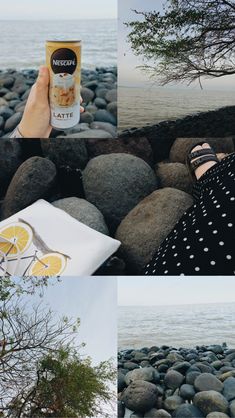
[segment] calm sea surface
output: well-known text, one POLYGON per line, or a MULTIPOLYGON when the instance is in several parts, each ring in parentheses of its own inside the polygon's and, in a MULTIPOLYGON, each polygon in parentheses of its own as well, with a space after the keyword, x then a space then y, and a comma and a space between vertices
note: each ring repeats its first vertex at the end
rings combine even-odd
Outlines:
POLYGON ((119 130, 134 127, 140 127, 153 124, 165 120, 176 119, 187 115, 205 111, 212 110, 225 106, 235 105, 235 91, 218 91, 183 89, 173 89, 149 87, 133 88, 119 87, 119 130))
POLYGON ((212 304, 190 305, 166 306, 119 307, 118 341, 119 349, 149 347, 153 345, 159 346, 164 344, 174 346, 178 348, 181 346, 191 348, 199 344, 219 344, 226 342, 230 348, 235 348, 235 303, 228 303, 226 304, 212 304))
POLYGON ((82 64, 83 68, 91 69, 97 66, 117 66, 117 24, 115 19, 108 19, 106 20, 91 20, 53 21, 0 21, 1 32, 0 43, 0 69, 13 68, 19 69, 34 68, 45 62, 45 41, 48 39, 81 39, 83 43, 82 64))

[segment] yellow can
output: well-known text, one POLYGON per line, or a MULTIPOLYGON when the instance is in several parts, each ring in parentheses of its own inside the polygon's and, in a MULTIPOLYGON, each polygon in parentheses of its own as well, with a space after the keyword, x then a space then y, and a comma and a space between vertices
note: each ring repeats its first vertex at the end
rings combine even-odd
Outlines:
POLYGON ((80 95, 81 73, 81 41, 46 41, 46 64, 49 69, 50 77, 49 98, 51 113, 51 126, 56 129, 61 130, 69 129, 77 125, 80 119, 80 95))

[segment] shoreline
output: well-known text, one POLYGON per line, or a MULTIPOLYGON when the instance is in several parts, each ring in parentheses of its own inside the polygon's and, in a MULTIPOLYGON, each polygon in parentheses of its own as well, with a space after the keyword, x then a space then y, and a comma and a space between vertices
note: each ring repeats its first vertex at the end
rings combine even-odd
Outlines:
MULTIPOLYGON (((82 69, 81 86, 81 93, 83 100, 85 111, 81 116, 80 123, 75 127, 66 132, 52 131, 51 137, 61 137, 68 136, 71 138, 113 138, 117 136, 117 67, 97 67, 94 69, 82 69)), ((0 137, 7 137, 15 128, 21 119, 30 90, 37 77, 38 71, 34 69, 24 69, 20 70, 12 69, 0 70, 0 137)))
POLYGON ((118 352, 118 418, 129 417, 132 412, 139 418, 148 418, 152 417, 165 418, 223 418, 235 416, 235 348, 228 347, 226 343, 221 344, 201 345, 191 348, 176 348, 169 345, 146 347, 139 349, 126 349, 118 352))

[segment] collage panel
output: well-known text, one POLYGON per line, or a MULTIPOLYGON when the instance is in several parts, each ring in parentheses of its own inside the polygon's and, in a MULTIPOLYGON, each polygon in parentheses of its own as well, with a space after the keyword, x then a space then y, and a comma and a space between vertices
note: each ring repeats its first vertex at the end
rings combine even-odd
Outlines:
POLYGON ((87 417, 112 418, 116 417, 116 377, 117 323, 116 303, 117 293, 116 282, 115 278, 67 277, 59 280, 55 278, 46 281, 38 278, 20 278, 2 279, 0 285, 0 322, 1 326, 0 341, 0 416, 5 418, 72 417, 83 418, 87 417))
POLYGON ((218 418, 235 417, 235 343, 234 324, 235 318, 234 279, 222 277, 148 278, 141 277, 131 278, 118 278, 118 417, 159 418, 218 418))

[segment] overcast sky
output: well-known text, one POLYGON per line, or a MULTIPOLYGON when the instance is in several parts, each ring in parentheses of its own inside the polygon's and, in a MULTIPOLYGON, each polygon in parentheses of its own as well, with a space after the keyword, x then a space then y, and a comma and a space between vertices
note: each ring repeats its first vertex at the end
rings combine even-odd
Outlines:
MULTIPOLYGON (((80 318, 81 322, 77 339, 78 345, 82 342, 86 343, 83 353, 90 356, 95 364, 101 361, 106 360, 112 357, 116 358, 117 332, 116 328, 117 314, 116 310, 117 300, 116 279, 109 277, 91 277, 85 278, 67 277, 63 277, 60 282, 52 286, 48 286, 44 291, 43 299, 40 301, 60 317, 65 316, 72 318, 80 318)), ((37 296, 28 296, 30 305, 37 302, 39 300, 37 296)))
POLYGON ((235 302, 235 277, 208 277, 161 277, 126 277, 118 278, 118 304, 121 306, 138 306, 173 305, 191 304, 214 303, 218 303, 235 302))
MULTIPOLYGON (((138 66, 144 64, 140 57, 137 58, 132 52, 130 46, 127 42, 127 37, 129 30, 123 23, 124 22, 141 19, 141 16, 137 16, 132 9, 139 11, 162 11, 163 7, 162 6, 167 2, 164 0, 148 0, 144 2, 141 0, 118 0, 118 12, 119 20, 118 18, 119 32, 119 54, 118 58, 119 68, 119 83, 123 86, 142 86, 148 84, 152 86, 152 81, 150 82, 143 72, 135 68, 138 66)), ((235 89, 235 76, 226 76, 219 79, 203 80, 203 89, 222 90, 228 90, 235 89)), ((175 87, 186 88, 190 89, 195 88, 200 89, 199 84, 194 82, 190 87, 180 84, 170 86, 175 87)), ((169 86, 164 87, 169 89, 169 86)))
POLYGON ((80 0, 42 0, 38 1, 34 0, 8 0, 1 2, 0 13, 0 20, 10 19, 11 20, 18 19, 22 20, 27 19, 33 20, 46 19, 96 19, 117 18, 117 0, 88 0, 84 1, 80 0))

